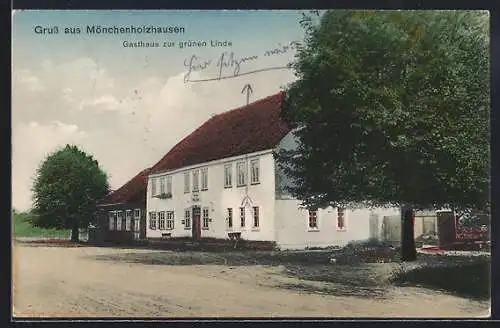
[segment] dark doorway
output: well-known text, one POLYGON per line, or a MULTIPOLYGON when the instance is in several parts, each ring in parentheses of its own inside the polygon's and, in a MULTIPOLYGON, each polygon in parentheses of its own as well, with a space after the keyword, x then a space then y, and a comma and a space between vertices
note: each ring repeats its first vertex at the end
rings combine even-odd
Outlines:
POLYGON ((192 236, 193 240, 198 241, 201 239, 201 218, 200 220, 201 214, 201 208, 198 206, 193 206, 192 219, 192 236))

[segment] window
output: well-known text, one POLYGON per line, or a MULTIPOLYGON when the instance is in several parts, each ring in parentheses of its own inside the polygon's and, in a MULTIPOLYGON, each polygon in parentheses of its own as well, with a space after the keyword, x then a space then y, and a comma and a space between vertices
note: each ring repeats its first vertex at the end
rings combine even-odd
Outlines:
POLYGON ((114 231, 118 230, 118 212, 116 211, 114 211, 113 218, 113 225, 114 229, 113 229, 114 231))
POLYGON ((345 217, 345 208, 338 207, 337 210, 337 229, 340 230, 346 230, 345 217))
POLYGON ((240 225, 242 228, 245 227, 245 207, 240 207, 240 225))
POLYGON ((227 187, 232 187, 232 164, 228 164, 224 166, 224 187, 229 188, 227 187))
POLYGON ((115 224, 115 212, 111 211, 109 213, 109 230, 112 231, 116 229, 115 224))
POLYGON ((124 227, 122 229, 122 224, 124 219, 123 216, 123 211, 118 211, 117 214, 117 224, 116 229, 117 231, 121 231, 124 227))
POLYGON ((201 190, 208 190, 208 168, 204 168, 202 169, 201 170, 201 190))
POLYGON ((134 218, 136 219, 140 219, 141 214, 141 210, 139 209, 135 209, 134 212, 134 218))
POLYGON ((149 227, 151 230, 156 230, 156 212, 150 212, 149 214, 150 218, 149 227))
POLYGON ((227 226, 228 228, 232 228, 233 226, 233 213, 232 208, 228 208, 227 211, 227 226))
POLYGON ((166 212, 167 219, 166 220, 166 226, 167 230, 173 230, 174 228, 174 213, 173 211, 170 211, 166 212))
POLYGON ((164 194, 165 192, 165 177, 161 177, 160 180, 160 194, 164 194))
POLYGON ((191 228, 191 213, 190 209, 186 209, 185 212, 184 216, 185 222, 185 228, 187 229, 191 228))
POLYGON ((259 159, 255 159, 250 162, 251 168, 251 183, 253 184, 257 184, 260 182, 259 177, 259 159))
POLYGON ((253 226, 254 228, 258 228, 259 226, 260 215, 259 211, 259 207, 253 207, 253 226))
POLYGON ((160 211, 158 214, 158 226, 159 230, 165 230, 165 213, 164 211, 160 211))
POLYGON ((156 196, 156 191, 157 193, 156 186, 156 178, 152 178, 151 181, 151 190, 152 196, 156 196))
POLYGON ((316 229, 318 228, 317 215, 317 211, 315 210, 309 210, 309 217, 308 224, 310 229, 316 229))
POLYGON ((132 212, 132 210, 127 210, 126 213, 126 219, 125 230, 127 231, 131 231, 132 212))
POLYGON ((168 193, 172 194, 172 176, 167 176, 166 179, 166 193, 168 193))
POLYGON ((247 167, 245 162, 240 162, 238 163, 237 164, 237 186, 242 186, 246 185, 247 171, 246 173, 247 167))
POLYGON ((189 193, 190 191, 190 174, 189 172, 185 172, 184 175, 184 193, 189 193))
POLYGON ((199 170, 194 170, 193 173, 192 190, 194 192, 200 191, 199 190, 199 170))
POLYGON ((207 207, 203 208, 203 227, 204 229, 208 229, 209 227, 209 209, 210 208, 207 207))

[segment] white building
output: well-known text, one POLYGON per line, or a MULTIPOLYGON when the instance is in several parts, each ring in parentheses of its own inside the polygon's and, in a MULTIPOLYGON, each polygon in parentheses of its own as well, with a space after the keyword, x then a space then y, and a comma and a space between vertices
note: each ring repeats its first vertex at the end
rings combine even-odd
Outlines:
POLYGON ((300 202, 286 193, 284 186, 287 180, 280 171, 273 156, 273 151, 281 147, 293 147, 294 139, 290 128, 279 118, 284 94, 278 93, 245 106, 214 116, 172 148, 151 170, 148 182, 147 197, 147 210, 148 214, 146 235, 148 239, 168 237, 217 238, 227 239, 230 233, 236 233, 246 240, 273 241, 282 249, 343 245, 352 240, 361 240, 376 236, 380 230, 381 217, 399 215, 398 209, 382 209, 374 211, 363 209, 354 210, 331 208, 315 211, 309 211, 300 207, 300 202))

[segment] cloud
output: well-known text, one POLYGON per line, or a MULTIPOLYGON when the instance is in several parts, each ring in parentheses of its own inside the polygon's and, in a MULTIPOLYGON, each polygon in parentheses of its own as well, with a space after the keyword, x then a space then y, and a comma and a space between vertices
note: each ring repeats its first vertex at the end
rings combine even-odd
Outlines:
POLYGON ((13 127, 12 144, 12 169, 13 183, 12 188, 14 205, 19 209, 25 209, 31 207, 31 195, 30 191, 37 168, 47 155, 68 143, 82 145, 88 137, 87 133, 80 130, 75 124, 67 124, 56 120, 48 124, 40 124, 34 121, 26 123, 20 123, 13 127))
POLYGON ((46 87, 42 83, 39 77, 33 74, 30 70, 26 69, 21 69, 13 72, 14 85, 24 88, 32 92, 38 92, 46 90, 46 87))
MULTIPOLYGON (((245 84, 251 84, 254 92, 250 98, 250 102, 278 92, 281 86, 295 78, 292 72, 287 70, 271 71, 218 81, 191 83, 184 83, 184 71, 171 76, 144 76, 138 79, 133 79, 118 72, 112 75, 105 68, 104 64, 90 58, 80 58, 66 63, 56 63, 50 60, 43 60, 38 71, 30 72, 18 67, 17 72, 22 76, 13 93, 13 196, 14 206, 23 207, 29 206, 31 179, 40 161, 58 146, 68 143, 76 143, 97 158, 101 166, 109 173, 111 188, 116 189, 145 167, 152 166, 174 145, 213 115, 244 105, 247 97, 240 92, 245 84), (38 90, 40 97, 29 97, 37 80, 28 78, 36 75, 44 90, 38 90)), ((191 74, 191 79, 202 79, 208 77, 198 71, 191 74)))

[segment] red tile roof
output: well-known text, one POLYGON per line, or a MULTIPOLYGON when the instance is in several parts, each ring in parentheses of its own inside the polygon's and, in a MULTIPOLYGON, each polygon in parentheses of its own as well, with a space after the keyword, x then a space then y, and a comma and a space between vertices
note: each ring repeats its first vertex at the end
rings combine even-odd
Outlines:
POLYGON ((156 164, 151 168, 151 174, 163 172, 210 161, 274 148, 291 129, 280 117, 285 94, 281 92, 259 100, 242 107, 231 110, 215 116, 211 118, 177 144, 156 164))
POLYGON ((147 180, 151 170, 152 169, 148 168, 139 173, 133 178, 118 189, 110 193, 104 197, 98 202, 100 206, 115 204, 128 203, 138 202, 144 199, 145 201, 147 186, 147 180))

